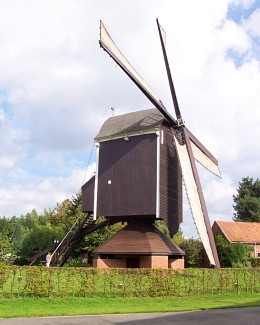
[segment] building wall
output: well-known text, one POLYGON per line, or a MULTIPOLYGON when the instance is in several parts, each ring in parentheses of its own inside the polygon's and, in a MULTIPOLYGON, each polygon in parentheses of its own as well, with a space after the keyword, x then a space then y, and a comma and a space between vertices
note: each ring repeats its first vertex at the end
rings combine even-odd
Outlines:
POLYGON ((184 269, 184 258, 180 258, 176 259, 169 259, 168 263, 168 267, 170 268, 177 269, 184 269))
POLYGON ((93 259, 93 267, 100 268, 124 268, 126 267, 126 263, 125 259, 101 259, 97 258, 99 259, 93 259))
POLYGON ((151 256, 151 268, 159 268, 168 269, 168 256, 151 256))
POLYGON ((260 244, 255 244, 257 245, 253 245, 253 249, 254 249, 252 253, 253 255, 253 257, 260 258, 260 244))
MULTIPOLYGON (((168 256, 140 256, 140 260, 139 267, 142 268, 159 268, 166 269, 171 268, 175 269, 179 268, 180 269, 184 269, 184 258, 170 259, 168 259, 168 256)), ((125 258, 119 259, 105 259, 95 258, 97 259, 93 259, 93 267, 100 268, 125 268, 126 266, 126 260, 125 258)))

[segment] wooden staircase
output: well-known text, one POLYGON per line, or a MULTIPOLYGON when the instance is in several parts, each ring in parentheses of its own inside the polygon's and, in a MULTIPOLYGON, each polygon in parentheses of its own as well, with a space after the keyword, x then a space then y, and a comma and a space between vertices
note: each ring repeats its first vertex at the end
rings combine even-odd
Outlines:
POLYGON ((53 253, 50 265, 53 266, 63 266, 79 244, 82 239, 87 235, 95 231, 104 227, 105 226, 113 224, 117 222, 116 220, 113 222, 107 220, 100 223, 96 223, 93 219, 93 215, 88 213, 87 213, 85 217, 82 222, 80 222, 73 234, 64 238, 58 245, 54 244, 53 245, 38 253, 31 257, 30 261, 30 265, 34 264, 35 262, 43 259, 49 252, 53 253))

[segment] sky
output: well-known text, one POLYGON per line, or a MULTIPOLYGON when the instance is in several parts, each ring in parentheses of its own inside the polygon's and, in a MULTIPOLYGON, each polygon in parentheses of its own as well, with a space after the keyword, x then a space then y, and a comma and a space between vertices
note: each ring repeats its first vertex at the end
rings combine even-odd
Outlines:
MULTIPOLYGON (((187 126, 218 159, 223 179, 217 178, 198 166, 211 223, 216 220, 233 221, 233 197, 243 177, 259 178, 260 156, 259 144, 260 134, 260 0, 188 0, 184 1, 170 0, 94 0, 0 0, 0 203, 0 216, 19 216, 36 209, 39 214, 79 192, 83 184, 93 175, 95 168, 94 139, 105 120, 112 115, 112 106, 116 115, 153 107, 139 90, 99 46, 99 23, 101 19, 117 45, 162 101, 170 113, 174 113, 159 41, 156 23, 157 16, 167 35, 167 50, 180 108, 187 126)), ((184 198, 184 221, 181 227, 186 237, 196 236, 196 230, 189 211, 187 202, 184 198)))

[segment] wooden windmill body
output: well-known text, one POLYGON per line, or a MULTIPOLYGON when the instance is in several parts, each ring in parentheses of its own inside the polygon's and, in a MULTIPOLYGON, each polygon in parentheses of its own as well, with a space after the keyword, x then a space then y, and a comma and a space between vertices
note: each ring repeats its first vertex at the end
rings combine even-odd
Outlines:
POLYGON ((109 118, 103 125, 95 140, 97 149, 97 163, 95 179, 91 180, 82 187, 83 212, 93 212, 95 219, 101 215, 111 220, 116 218, 123 221, 146 219, 164 219, 171 233, 176 233, 182 220, 182 178, 172 134, 168 123, 157 109, 148 109, 109 118))
POLYGON ((176 233, 182 220, 182 178, 172 133, 168 122, 157 109, 148 109, 109 118, 103 125, 96 139, 97 157, 96 176, 82 187, 83 212, 93 213, 95 219, 100 216, 105 216, 108 222, 122 221, 128 223, 118 234, 94 251, 94 266, 101 267, 184 267, 184 262, 183 258, 184 252, 153 226, 153 221, 160 219, 164 220, 172 234, 176 233))

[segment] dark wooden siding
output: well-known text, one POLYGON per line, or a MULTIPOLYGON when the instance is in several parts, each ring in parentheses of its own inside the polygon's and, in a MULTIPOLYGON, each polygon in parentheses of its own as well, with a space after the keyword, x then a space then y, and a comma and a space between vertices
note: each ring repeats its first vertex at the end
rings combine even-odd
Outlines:
POLYGON ((160 144, 160 217, 164 219, 168 225, 169 231, 173 234, 177 232, 179 225, 182 221, 182 181, 181 170, 179 165, 173 137, 171 130, 168 126, 162 124, 161 129, 164 133, 163 139, 164 138, 163 144, 160 144))
POLYGON ((84 212, 88 212, 92 213, 94 208, 94 190, 95 182, 95 178, 94 175, 91 179, 82 186, 82 211, 84 212))
POLYGON ((123 138, 99 143, 100 144, 98 179, 97 215, 110 216, 118 216, 122 217, 152 215, 156 215, 156 182, 157 146, 157 135, 154 133, 152 134, 130 137, 127 142, 123 138))

